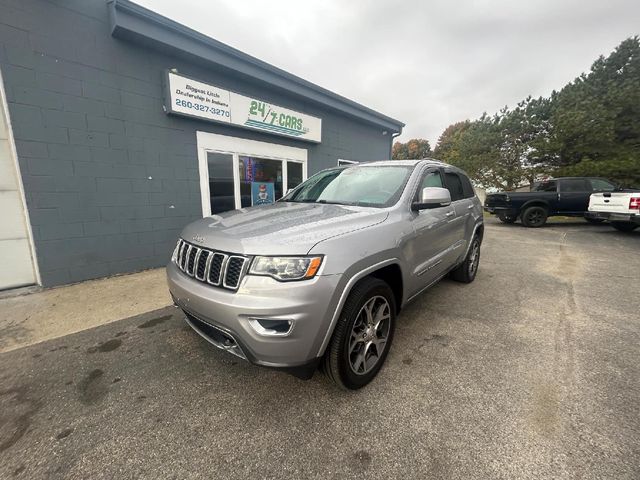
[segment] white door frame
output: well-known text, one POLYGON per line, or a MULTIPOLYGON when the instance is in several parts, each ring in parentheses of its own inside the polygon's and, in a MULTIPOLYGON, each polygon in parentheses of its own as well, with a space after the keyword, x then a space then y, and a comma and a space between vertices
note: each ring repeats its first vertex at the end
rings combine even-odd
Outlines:
POLYGON ((244 138, 221 135, 200 131, 196 131, 202 210, 203 218, 211 215, 209 180, 209 175, 207 157, 207 152, 213 152, 233 155, 233 173, 235 209, 241 208, 239 168, 239 156, 249 156, 278 161, 282 161, 282 174, 283 194, 288 190, 288 183, 286 161, 302 163, 302 171, 303 181, 307 179, 307 150, 303 148, 292 147, 284 145, 250 140, 244 138))

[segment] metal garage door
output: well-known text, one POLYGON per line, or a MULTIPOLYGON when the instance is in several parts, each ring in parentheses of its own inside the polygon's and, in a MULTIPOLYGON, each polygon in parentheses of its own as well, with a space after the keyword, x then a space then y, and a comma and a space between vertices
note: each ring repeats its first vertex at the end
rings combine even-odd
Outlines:
POLYGON ((36 278, 32 256, 31 245, 26 220, 23 198, 21 191, 9 127, 4 91, 0 78, 0 290, 29 285, 36 283, 36 278))

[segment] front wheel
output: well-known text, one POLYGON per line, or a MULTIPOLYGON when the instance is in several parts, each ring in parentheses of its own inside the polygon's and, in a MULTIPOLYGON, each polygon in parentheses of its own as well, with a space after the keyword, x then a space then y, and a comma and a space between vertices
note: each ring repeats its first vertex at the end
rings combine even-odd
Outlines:
POLYGON ((480 255, 480 238, 476 235, 473 239, 467 255, 462 263, 455 269, 451 273, 451 278, 456 281, 464 283, 470 283, 475 279, 479 265, 480 255))
POLYGON ((323 360, 323 370, 332 381, 342 388, 354 390, 365 386, 377 375, 385 360, 392 341, 395 327, 395 302, 393 292, 386 282, 376 278, 368 277, 359 282, 353 289, 346 301, 323 360))
POLYGON ((636 229, 639 225, 629 222, 622 222, 615 221, 611 222, 611 224, 614 228, 622 232, 630 232, 636 229))
POLYGON ((532 228, 537 228, 543 226, 546 222, 548 216, 548 212, 544 207, 538 206, 531 206, 524 211, 522 215, 522 222, 524 226, 532 228))

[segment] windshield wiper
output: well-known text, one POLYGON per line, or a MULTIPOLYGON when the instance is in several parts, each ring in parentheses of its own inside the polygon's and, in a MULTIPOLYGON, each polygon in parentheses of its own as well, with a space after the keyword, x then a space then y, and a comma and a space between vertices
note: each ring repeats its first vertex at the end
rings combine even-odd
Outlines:
POLYGON ((342 202, 319 199, 318 200, 307 198, 308 199, 285 200, 286 202, 299 203, 309 203, 330 204, 339 205, 352 206, 356 206, 360 205, 360 202, 342 202))
POLYGON ((319 199, 314 203, 329 204, 341 205, 350 206, 358 206, 360 202, 345 202, 331 201, 319 199))

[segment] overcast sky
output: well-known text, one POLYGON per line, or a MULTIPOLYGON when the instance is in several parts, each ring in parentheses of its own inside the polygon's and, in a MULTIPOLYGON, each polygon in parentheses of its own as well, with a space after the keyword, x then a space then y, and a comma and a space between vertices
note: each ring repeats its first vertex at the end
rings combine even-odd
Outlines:
POLYGON ((426 138, 434 145, 442 131, 452 122, 476 118, 484 112, 493 113, 505 105, 513 105, 530 94, 535 97, 548 95, 588 69, 597 56, 608 53, 625 38, 640 34, 640 0, 456 0, 406 0, 402 2, 355 0, 270 0, 133 0, 150 9, 267 62, 406 123, 402 141, 415 137, 426 138))

